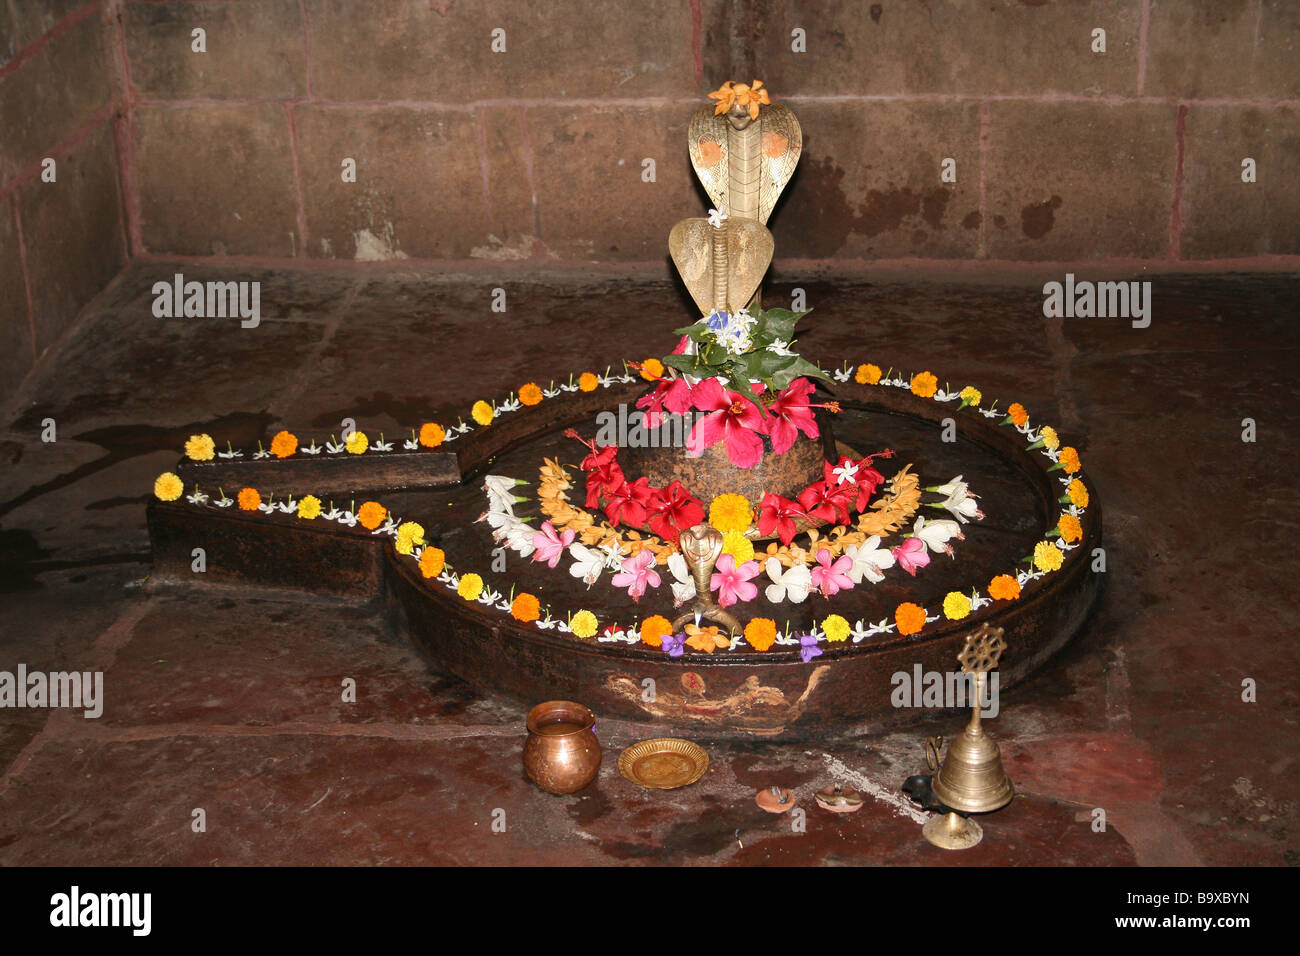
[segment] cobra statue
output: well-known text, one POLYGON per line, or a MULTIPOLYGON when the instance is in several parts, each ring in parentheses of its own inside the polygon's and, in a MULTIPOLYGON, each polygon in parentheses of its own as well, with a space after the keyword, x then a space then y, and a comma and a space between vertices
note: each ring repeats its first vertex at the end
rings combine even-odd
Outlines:
POLYGON ((793 113, 784 106, 773 104, 760 79, 750 85, 727 82, 708 96, 719 102, 696 111, 689 126, 689 151, 692 164, 714 205, 715 215, 679 221, 670 234, 670 251, 689 291, 703 314, 759 304, 761 280, 772 258, 774 243, 766 224, 780 194, 790 180, 802 150, 801 129, 793 113))

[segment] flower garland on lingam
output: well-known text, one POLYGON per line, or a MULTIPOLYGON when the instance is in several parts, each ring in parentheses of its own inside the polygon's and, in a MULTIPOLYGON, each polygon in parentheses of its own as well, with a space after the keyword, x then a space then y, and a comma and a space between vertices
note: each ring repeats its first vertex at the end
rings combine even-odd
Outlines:
MULTIPOLYGON (((738 634, 724 635, 717 626, 692 624, 676 630, 665 616, 654 614, 629 622, 602 621, 589 609, 556 610, 529 593, 506 595, 491 587, 484 575, 472 569, 457 569, 418 522, 401 520, 379 501, 341 507, 308 493, 278 501, 251 488, 238 489, 233 498, 218 488, 214 497, 196 487, 187 496, 180 476, 166 471, 153 484, 158 500, 205 508, 235 508, 248 513, 292 515, 304 521, 322 520, 391 537, 397 553, 414 562, 426 580, 539 629, 605 642, 642 643, 675 657, 688 653, 796 648, 805 662, 821 654, 824 645, 897 635, 914 636, 941 619, 958 620, 991 603, 1019 600, 1025 588, 1061 568, 1065 554, 1079 546, 1089 496, 1077 450, 1063 445, 1051 425, 1032 426, 1026 408, 1015 402, 1003 413, 994 403, 985 409, 981 392, 973 386, 950 392, 928 370, 909 376, 871 364, 846 364, 829 373, 836 382, 907 389, 919 397, 957 406, 956 411, 1000 419, 1045 459, 1045 471, 1062 473, 1059 517, 1019 565, 996 573, 987 583, 949 592, 937 609, 904 602, 879 621, 849 621, 833 612, 803 632, 769 618, 752 618, 738 634)), ((748 566, 760 559, 770 581, 764 595, 772 602, 802 603, 809 595, 877 583, 892 567, 913 573, 929 564, 931 555, 952 553, 950 541, 961 540, 960 525, 978 517, 978 500, 961 478, 924 489, 906 467, 883 485, 888 491, 856 519, 863 540, 843 543, 853 532, 821 534, 810 528, 807 548, 789 542, 749 556, 736 536, 726 542, 731 569, 719 568, 715 590, 731 604, 754 600, 758 587, 748 566), (912 527, 894 548, 881 548, 880 541, 914 517, 912 527), (952 519, 931 519, 917 512, 921 506, 951 513, 952 519), (921 503, 922 492, 936 496, 936 500, 921 503), (821 560, 821 550, 829 551, 829 566, 821 560)), ((695 596, 695 586, 676 548, 637 532, 593 525, 558 529, 550 517, 536 530, 513 511, 524 499, 514 492, 528 483, 516 478, 490 475, 483 484, 490 504, 482 519, 518 552, 557 566, 562 552, 574 559, 569 573, 593 583, 608 570, 611 585, 642 593, 667 583, 678 606, 695 596)), ((408 450, 435 449, 477 428, 488 428, 499 418, 567 392, 590 391, 636 380, 629 374, 615 375, 585 372, 563 385, 527 383, 503 402, 476 401, 468 421, 446 426, 427 422, 402 444, 408 450)), ((370 441, 364 432, 355 432, 344 440, 304 446, 287 430, 248 457, 308 455, 374 455, 394 450, 391 441, 370 441)), ((538 499, 545 511, 548 500, 562 507, 573 477, 550 460, 542 468, 538 499)), ((186 457, 194 461, 245 457, 245 451, 228 446, 220 452, 210 435, 195 435, 185 444, 186 457)), ((734 534, 745 511, 763 522, 762 508, 734 500, 721 502, 711 519, 734 534)), ((656 383, 661 375, 652 360, 628 365, 656 383)), ((783 516, 773 511, 766 520, 779 522, 783 516)))

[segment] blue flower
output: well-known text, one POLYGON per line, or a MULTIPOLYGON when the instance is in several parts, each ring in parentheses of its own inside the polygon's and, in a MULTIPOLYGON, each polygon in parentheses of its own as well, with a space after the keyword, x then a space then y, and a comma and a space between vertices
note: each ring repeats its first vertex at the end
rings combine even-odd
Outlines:
POLYGON ((817 638, 811 634, 805 634, 800 637, 801 645, 801 658, 804 663, 808 663, 814 658, 822 655, 823 651, 817 644, 817 638))
POLYGON ((683 656, 686 637, 685 633, 665 635, 662 639, 662 648, 671 657, 675 658, 683 656))
POLYGON ((707 327, 715 332, 723 330, 727 325, 729 321, 729 315, 725 312, 714 310, 707 318, 707 327))

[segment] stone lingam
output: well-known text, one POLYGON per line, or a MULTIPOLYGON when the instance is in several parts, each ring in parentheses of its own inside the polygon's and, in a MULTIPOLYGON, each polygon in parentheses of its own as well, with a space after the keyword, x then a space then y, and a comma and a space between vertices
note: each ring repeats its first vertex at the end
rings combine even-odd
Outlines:
POLYGON ((761 285, 775 246, 766 223, 800 156, 803 135, 794 116, 756 82, 724 84, 689 122, 688 152, 714 208, 672 227, 668 248, 700 313, 665 338, 665 355, 628 358, 619 371, 577 370, 567 382, 523 383, 504 400, 477 402, 453 422, 413 422, 409 440, 374 443, 364 431, 303 441, 285 429, 270 439, 270 450, 236 449, 221 435, 194 435, 175 470, 159 476, 148 514, 156 583, 273 587, 382 600, 433 667, 518 701, 580 700, 596 714, 724 736, 799 736, 904 723, 921 711, 896 705, 897 675, 946 670, 972 628, 1002 627, 1015 654, 1000 664, 1001 686, 1007 689, 1058 650, 1079 628, 1098 590, 1099 505, 1077 451, 1018 403, 998 400, 959 380, 956 389, 925 368, 904 373, 878 360, 875 343, 827 368, 792 349, 799 312, 763 307, 761 285), (618 444, 593 433, 593 421, 633 403, 653 429, 676 422, 679 441, 618 444), (194 547, 206 548, 207 574, 189 573, 194 547), (948 421, 957 422, 956 441, 941 440, 948 421))

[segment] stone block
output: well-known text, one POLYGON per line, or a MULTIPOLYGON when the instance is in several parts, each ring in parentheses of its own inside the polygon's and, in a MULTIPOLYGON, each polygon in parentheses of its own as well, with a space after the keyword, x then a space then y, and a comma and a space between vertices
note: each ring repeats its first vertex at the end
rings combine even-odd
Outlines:
MULTIPOLYGON (((314 90, 319 97, 335 100, 380 100, 403 99, 451 103, 505 98, 572 97, 658 97, 698 95, 691 5, 670 0, 647 0, 632 7, 568 3, 524 4, 498 0, 430 3, 426 0, 378 0, 360 5, 346 0, 309 0, 307 7, 311 35, 314 90), (504 30, 505 52, 493 52, 494 30, 504 30)), ((704 0, 700 24, 720 22, 723 0, 704 0)))
POLYGON ((85 6, 85 0, 10 0, 6 10, 0 10, 0 67, 63 21, 67 17, 85 6))
POLYGON ((150 252, 196 255, 254 255, 288 257, 304 254, 299 233, 288 120, 283 106, 272 104, 165 108, 143 105, 136 111, 137 166, 144 245, 150 252))
POLYGON ((146 98, 179 99, 194 97, 291 98, 305 94, 307 63, 301 11, 298 0, 272 0, 256 3, 179 3, 129 2, 124 9, 127 51, 130 60, 132 85, 137 93, 146 98), (192 30, 204 29, 206 53, 192 51, 192 30))
POLYGON ((1300 53, 1300 6, 1289 0, 1151 0, 1151 5, 1145 94, 1186 98, 1231 97, 1266 98, 1294 98, 1300 95, 1300 71, 1295 67, 1300 53))
POLYGON ((34 178, 18 190, 33 300, 37 354, 56 343, 79 313, 120 270, 127 258, 123 228, 116 151, 112 123, 104 122, 74 151, 59 160, 57 181, 50 184, 34 178))
POLYGON ((791 103, 804 131, 804 152, 794 175, 769 223, 776 240, 777 256, 784 258, 829 258, 972 257, 977 253, 979 230, 979 103, 910 103, 875 101, 791 103), (954 159, 956 182, 941 181, 944 159, 954 159))
POLYGON ((752 62, 746 65, 768 84, 775 96, 928 93, 977 95, 1058 93, 1131 95, 1136 92, 1140 15, 1139 0, 1076 0, 1061 4, 1004 0, 931 0, 927 2, 858 3, 798 0, 780 4, 760 3, 753 19, 752 62), (1093 29, 1106 30, 1106 53, 1093 53, 1093 29), (805 52, 794 52, 794 29, 805 31, 805 52))
POLYGON ((0 184, 7 182, 16 174, 38 162, 57 144, 85 124, 112 98, 111 61, 106 49, 107 32, 99 17, 89 15, 48 42, 6 75, 0 76, 0 115, 3 119, 3 133, 0 137, 0 184))
POLYGON ((1217 106, 1193 104, 1185 119, 1183 213, 1185 218, 1180 239, 1181 257, 1195 259, 1265 255, 1292 255, 1300 253, 1300 197, 1295 186, 1300 179, 1300 110, 1285 107, 1217 106), (1242 181, 1244 158, 1255 160, 1255 183, 1242 181))
POLYGON ((995 102, 991 106, 986 178, 986 248, 989 259, 1086 260, 1114 257, 1160 258, 1167 252, 1176 156, 1176 106, 1161 104, 1139 104, 995 102))

